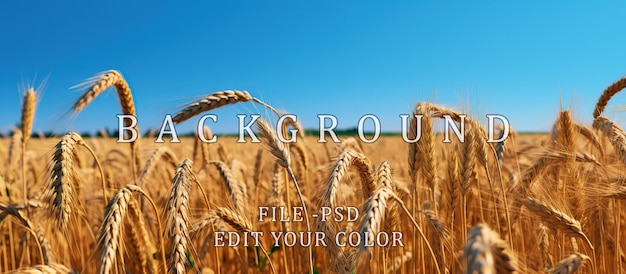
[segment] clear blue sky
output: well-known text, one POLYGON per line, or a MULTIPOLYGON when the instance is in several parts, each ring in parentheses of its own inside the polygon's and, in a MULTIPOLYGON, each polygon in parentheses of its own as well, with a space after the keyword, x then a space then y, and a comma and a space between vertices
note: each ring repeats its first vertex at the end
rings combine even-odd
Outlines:
MULTIPOLYGON (((0 132, 6 132, 20 121, 21 83, 39 84, 48 77, 35 120, 35 130, 74 131, 95 131, 103 127, 117 128, 116 115, 120 110, 115 93, 111 91, 98 98, 74 119, 66 113, 81 92, 68 88, 101 71, 119 69, 133 88, 141 129, 157 127, 166 113, 173 113, 183 104, 215 91, 227 89, 243 89, 279 108, 297 114, 305 127, 317 127, 317 114, 331 113, 339 117, 339 128, 355 127, 360 116, 371 113, 379 116, 384 130, 399 130, 399 114, 408 113, 417 101, 428 100, 455 108, 471 105, 476 114, 497 113, 508 117, 515 129, 525 131, 548 131, 558 112, 561 98, 566 106, 572 106, 577 120, 589 123, 595 101, 606 86, 626 74, 625 2, 521 1, 412 1, 391 3, 359 1, 209 1, 169 4, 146 1, 69 2, 63 1, 1 1, 0 6, 0 132)), ((215 132, 233 132, 236 128, 235 113, 255 111, 254 105, 247 104, 218 111, 220 122, 210 125, 215 132)), ((195 121, 189 121, 176 128, 181 131, 193 130, 195 121)), ((610 111, 622 106, 624 95, 615 98, 610 111)), ((624 116, 614 111, 609 114, 617 118, 624 116)))

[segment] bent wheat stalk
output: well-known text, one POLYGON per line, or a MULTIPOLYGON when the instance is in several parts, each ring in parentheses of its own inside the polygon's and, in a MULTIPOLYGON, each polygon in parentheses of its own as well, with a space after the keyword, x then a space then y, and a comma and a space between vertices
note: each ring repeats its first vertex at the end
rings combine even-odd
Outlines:
POLYGON ((364 200, 367 200, 373 193, 376 187, 374 181, 373 173, 369 159, 364 155, 350 148, 347 148, 340 154, 335 163, 328 178, 324 194, 323 206, 329 206, 334 208, 336 205, 336 194, 340 182, 347 172, 350 166, 354 166, 359 172, 361 178, 362 188, 362 196, 364 200))
MULTIPOLYGON (((139 135, 139 129, 136 122, 137 118, 137 115, 131 90, 128 84, 120 72, 116 70, 109 70, 90 78, 75 87, 80 87, 89 86, 85 93, 77 100, 73 106, 74 113, 78 113, 94 100, 97 96, 110 87, 115 87, 122 110, 123 114, 133 116, 135 119, 135 124, 125 118, 124 123, 125 127, 132 127, 134 132, 139 135)), ((138 140, 141 138, 137 138, 130 142, 130 145, 133 162, 131 166, 133 173, 133 180, 136 180, 136 171, 141 166, 139 157, 138 156, 138 140)))
MULTIPOLYGON (((157 223, 159 230, 162 226, 157 207, 153 200, 139 187, 135 185, 129 184, 120 189, 109 202, 105 212, 104 220, 101 228, 99 246, 102 251, 98 273, 104 274, 111 273, 121 241, 121 231, 124 217, 128 208, 129 201, 134 192, 138 192, 147 198, 156 213, 157 223)), ((166 262, 165 250, 163 240, 159 239, 161 258, 162 262, 166 262)), ((163 273, 167 273, 167 269, 165 268, 165 264, 162 264, 163 268, 163 273)))
POLYGON ((604 90, 597 102, 593 114, 593 119, 597 118, 601 116, 609 100, 617 93, 626 87, 626 76, 617 81, 612 84, 604 90))
POLYGON ((73 206, 73 189, 78 180, 74 166, 76 151, 76 146, 80 145, 86 148, 94 158, 100 172, 102 185, 103 197, 106 205, 107 198, 106 193, 106 185, 103 170, 94 152, 83 140, 77 133, 71 132, 62 137, 55 147, 54 153, 50 162, 50 171, 49 180, 44 197, 49 205, 50 213, 56 217, 54 218, 62 231, 66 232, 73 206))

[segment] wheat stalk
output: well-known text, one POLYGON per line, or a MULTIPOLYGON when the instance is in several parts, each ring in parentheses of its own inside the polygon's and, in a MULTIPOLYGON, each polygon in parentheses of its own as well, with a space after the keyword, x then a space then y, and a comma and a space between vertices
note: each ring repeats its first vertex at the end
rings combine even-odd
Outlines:
MULTIPOLYGON (((438 202, 435 198, 435 193, 439 192, 439 180, 437 174, 437 166, 435 156, 433 117, 432 114, 432 105, 420 101, 416 106, 410 121, 411 126, 409 130, 409 138, 416 138, 417 134, 417 126, 412 126, 418 124, 416 116, 422 116, 420 137, 418 142, 409 144, 409 174, 411 178, 414 190, 417 188, 417 177, 420 169, 424 175, 424 179, 430 190, 430 199, 435 202, 435 208, 438 208, 438 202)), ((418 207, 413 203, 414 210, 418 207)))
MULTIPOLYGON (((394 199, 400 206, 406 215, 410 220, 424 242, 429 252, 434 263, 434 265, 438 266, 442 265, 437 261, 437 258, 430 243, 429 242, 423 231, 417 222, 404 203, 395 193, 391 193, 390 198, 394 199)), ((434 267, 438 274, 442 273, 440 267, 434 267)), ((378 190, 383 189, 382 187, 378 190)))

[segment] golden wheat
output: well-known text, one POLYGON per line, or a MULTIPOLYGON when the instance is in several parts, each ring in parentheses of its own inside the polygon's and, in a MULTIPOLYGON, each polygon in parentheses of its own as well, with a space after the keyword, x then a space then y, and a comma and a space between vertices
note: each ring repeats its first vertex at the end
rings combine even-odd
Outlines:
MULTIPOLYGON (((298 121, 286 118, 283 128, 275 129, 264 119, 256 120, 262 144, 236 144, 233 137, 224 136, 215 144, 204 143, 198 138, 181 138, 181 144, 145 144, 145 155, 133 144, 129 152, 106 135, 90 139, 71 132, 57 139, 29 138, 37 130, 32 123, 39 94, 30 88, 25 93, 20 124, 0 148, 0 273, 206 273, 454 273, 624 273, 626 235, 624 213, 626 194, 626 135, 618 121, 607 118, 604 110, 614 95, 626 86, 624 77, 601 93, 589 126, 575 120, 570 109, 558 111, 551 134, 530 135, 513 131, 506 141, 488 145, 486 128, 476 119, 454 109, 422 101, 412 109, 413 115, 423 115, 420 129, 412 117, 407 137, 422 139, 409 145, 399 136, 382 137, 376 144, 366 144, 353 137, 342 137, 339 145, 312 142, 298 121), (446 143, 434 122, 448 117, 455 123, 465 122, 464 141, 446 143), (325 206, 346 210, 348 206, 360 210, 356 220, 334 219, 335 213, 320 220, 325 206), (322 237, 323 245, 291 245, 286 234, 322 237), (402 233, 403 246, 376 246, 378 234, 402 233), (288 128, 298 129, 296 143, 281 142, 276 131, 286 133, 288 128), (254 242, 253 232, 263 233, 258 245, 242 246, 243 241, 254 242), (274 209, 275 216, 260 216, 259 207, 274 209), (233 246, 218 246, 218 242, 240 241, 233 246), (271 233, 284 233, 276 240, 271 233)), ((86 82, 87 90, 73 106, 79 112, 109 87, 115 87, 124 113, 137 117, 130 87, 120 72, 112 70, 100 74, 86 82)), ((236 103, 256 102, 273 111, 272 107, 242 91, 226 91, 210 94, 173 115, 178 124, 200 113, 236 103)), ((209 127, 203 127, 204 137, 212 138, 209 127)))

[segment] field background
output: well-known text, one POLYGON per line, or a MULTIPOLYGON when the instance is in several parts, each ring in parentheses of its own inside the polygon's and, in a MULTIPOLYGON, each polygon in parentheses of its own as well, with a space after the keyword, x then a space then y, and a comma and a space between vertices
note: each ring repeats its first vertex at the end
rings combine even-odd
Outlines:
POLYGON ((625 273, 626 151, 624 75, 626 2, 393 1, 320 1, 280 1, 114 2, 59 2, 0 1, 0 260, 1 273, 394 273, 625 273), (117 113, 135 117, 144 137, 151 136, 169 113, 179 133, 194 132, 200 115, 215 114, 221 118, 202 130, 221 135, 238 132, 237 114, 262 114, 253 127, 263 144, 237 144, 232 137, 222 137, 217 144, 204 144, 187 134, 180 144, 157 144, 150 137, 123 144, 113 139, 118 128, 117 113), (320 113, 337 116, 339 130, 352 133, 362 115, 377 115, 384 135, 374 144, 364 144, 350 135, 341 135, 342 144, 319 144, 315 135, 300 136, 297 144, 280 143, 275 132, 293 128, 315 130, 320 113), (269 231, 301 233, 320 232, 329 240, 326 247, 270 246, 269 231), (307 207, 305 222, 258 223, 259 206, 307 207), (376 238, 363 237, 357 246, 344 248, 333 243, 336 235, 351 233, 348 239, 393 232, 402 232, 405 247, 370 247, 376 238), (257 230, 266 234, 260 247, 213 247, 214 232, 231 232, 242 237, 257 230), (485 114, 502 114, 515 130, 507 141, 487 144, 485 114), (323 206, 360 208, 360 218, 355 222, 320 222, 311 217, 323 206), (448 116, 458 124, 465 115, 465 142, 441 143, 443 119, 448 116), (420 130, 412 119, 409 136, 422 135, 419 143, 405 144, 398 135, 401 114, 423 115, 420 130), (279 130, 270 127, 285 112, 299 117, 279 130))
MULTIPOLYGON (((42 196, 50 181, 49 163, 60 138, 32 139, 25 155, 29 194, 31 205, 24 210, 18 170, 8 157, 10 149, 18 149, 9 137, 0 140, 0 162, 4 168, 0 206, 22 205, 20 213, 32 227, 25 228, 18 218, 5 218, 1 224, 3 236, 0 248, 1 268, 5 271, 42 263, 37 247, 27 231, 43 232, 44 253, 55 261, 84 273, 95 272, 101 264, 102 243, 97 241, 103 223, 104 209, 99 173, 93 158, 85 148, 76 148, 73 163, 76 174, 71 215, 66 236, 56 228, 55 218, 37 198, 42 196)), ((264 231, 263 243, 269 250, 272 242, 268 231, 282 231, 281 222, 257 223, 258 207, 275 205, 272 182, 275 176, 275 160, 264 143, 236 143, 236 137, 219 136, 217 143, 202 145, 193 138, 181 138, 181 143, 154 143, 152 138, 141 138, 140 157, 146 161, 157 151, 168 151, 160 157, 140 185, 155 202, 163 219, 167 217, 166 206, 177 165, 185 158, 193 159, 192 170, 208 197, 209 209, 196 185, 191 185, 189 196, 190 228, 202 220, 218 206, 234 209, 232 192, 216 167, 206 162, 222 161, 231 171, 230 184, 244 184, 245 211, 239 213, 250 221, 254 231, 264 231)), ((525 273, 540 273, 553 268, 558 261, 578 252, 590 251, 579 235, 554 225, 555 220, 525 210, 513 200, 525 198, 507 189, 511 215, 522 215, 513 224, 512 248, 508 247, 507 228, 502 205, 495 206, 483 170, 476 165, 475 183, 468 193, 466 231, 460 222, 461 204, 456 190, 456 199, 452 201, 443 194, 440 209, 435 216, 433 211, 417 211, 417 219, 434 249, 443 272, 462 273, 467 265, 463 252, 465 246, 463 234, 477 224, 485 224, 495 230, 498 224, 506 253, 516 260, 515 267, 525 273)), ((396 190, 408 206, 412 203, 411 178, 408 165, 409 145, 398 136, 385 136, 371 144, 360 143, 355 137, 342 136, 343 143, 317 143, 317 136, 307 136, 297 142, 305 145, 308 163, 304 169, 300 153, 292 153, 292 163, 310 213, 319 208, 319 198, 341 153, 349 150, 361 152, 376 169, 384 161, 389 161, 396 190)), ((355 266, 346 272, 432 273, 436 269, 423 241, 412 236, 413 226, 402 212, 385 218, 398 218, 396 230, 403 232, 405 248, 373 248, 354 259, 355 266), (411 253, 415 241, 420 251, 411 253)), ((147 205, 140 213, 144 220, 126 220, 120 242, 124 249, 114 264, 113 272, 148 273, 159 270, 158 239, 168 239, 157 228, 154 212, 147 205), (132 232, 142 225, 148 234, 146 239, 138 239, 132 232)), ((207 273, 242 273, 271 272, 267 262, 256 262, 255 256, 265 257, 257 249, 212 247, 212 229, 207 228, 204 232, 190 234, 193 248, 187 251, 195 269, 207 273)), ((551 134, 515 134, 508 140, 502 163, 505 188, 512 188, 516 177, 525 176, 550 149, 551 134)), ((109 198, 125 184, 133 184, 129 144, 116 143, 116 138, 88 138, 83 141, 93 149, 103 168, 109 198)), ((622 256, 615 255, 614 239, 621 234, 612 222, 621 215, 604 215, 620 204, 607 200, 601 208, 606 227, 601 228, 581 210, 582 231, 590 236, 603 265, 595 266, 617 270, 616 259, 623 260, 622 256)), ((358 170, 353 167, 340 180, 337 193, 338 205, 358 206, 362 217, 366 214, 366 201, 360 194, 363 188, 358 170)), ((302 273, 308 270, 307 248, 282 248, 271 250, 271 258, 278 273, 302 273)), ((459 142, 444 144, 439 133, 435 138, 437 175, 444 191, 454 175, 449 172, 452 152, 462 148, 459 142)), ((568 197, 547 192, 551 183, 558 189, 557 180, 551 177, 555 170, 545 169, 541 173, 545 178, 533 192, 541 196, 542 201, 571 216, 568 197)), ((341 270, 328 248, 316 247, 313 254, 315 271, 323 273, 341 270)), ((584 190, 580 204, 601 203, 591 199, 610 192, 613 178, 593 178, 595 184, 584 190)), ((287 182, 290 201, 284 192, 281 198, 298 207, 295 190, 284 172, 278 171, 278 181, 287 182)), ((585 174, 592 172, 602 177, 608 170, 594 170, 593 160, 574 164, 585 174)), ((352 223, 343 222, 337 225, 339 230, 358 231, 362 220, 352 223)), ((424 180, 419 178, 418 188, 423 196, 430 192, 424 180)), ((289 230, 306 231, 304 222, 292 222, 289 230)), ((217 219, 214 229, 228 231, 235 230, 217 219)), ((579 140, 577 146, 596 152, 587 140, 579 140)), ((552 168, 558 169, 565 165, 552 162, 552 168)), ((592 273, 588 264, 580 273, 592 273)))

